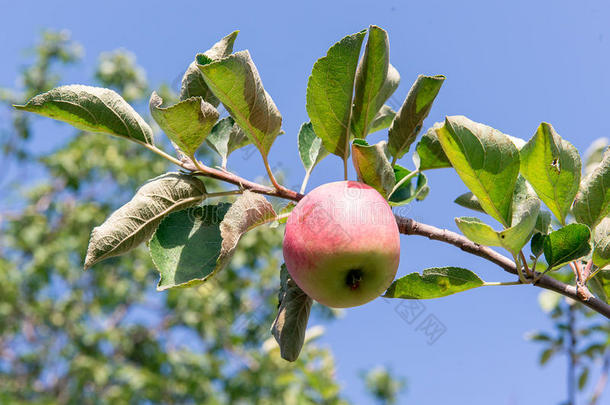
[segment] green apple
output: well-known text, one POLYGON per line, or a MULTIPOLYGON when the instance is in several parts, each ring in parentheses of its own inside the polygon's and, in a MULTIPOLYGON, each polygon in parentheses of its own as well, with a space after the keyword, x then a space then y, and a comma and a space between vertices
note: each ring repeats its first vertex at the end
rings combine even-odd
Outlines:
POLYGON ((287 221, 283 245, 284 260, 289 273, 298 286, 310 297, 327 306, 341 308, 356 306, 369 302, 383 293, 393 281, 399 264, 400 252, 399 231, 393 214, 386 200, 373 188, 362 183, 351 181, 342 181, 325 184, 311 191, 297 204, 287 221))

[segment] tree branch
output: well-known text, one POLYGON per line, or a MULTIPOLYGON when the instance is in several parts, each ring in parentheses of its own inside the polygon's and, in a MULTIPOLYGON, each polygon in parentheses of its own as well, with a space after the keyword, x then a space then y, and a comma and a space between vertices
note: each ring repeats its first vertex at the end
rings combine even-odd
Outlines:
MULTIPOLYGON (((464 236, 448 230, 421 223, 412 219, 395 215, 400 233, 408 235, 418 235, 453 245, 468 253, 481 257, 497 265, 507 272, 517 276, 518 272, 514 261, 490 248, 473 242, 464 236)), ((256 193, 282 198, 298 202, 304 195, 281 186, 276 189, 252 182, 230 172, 213 168, 200 164, 196 166, 191 162, 183 162, 180 166, 196 175, 200 175, 216 179, 233 184, 256 193)), ((541 277, 534 285, 538 287, 554 291, 581 303, 610 319, 610 305, 595 297, 582 297, 578 293, 576 287, 564 283, 551 277, 534 272, 534 277, 541 277)))
MULTIPOLYGON (((494 263, 509 273, 517 275, 517 269, 515 264, 512 260, 488 247, 477 244, 463 236, 454 232, 418 222, 412 219, 399 216, 395 216, 400 232, 407 235, 418 235, 428 237, 429 239, 436 240, 451 244, 466 252, 476 255, 494 263)), ((610 319, 610 305, 595 297, 591 297, 588 299, 581 298, 575 286, 568 285, 551 277, 544 275, 535 284, 535 286, 554 291, 581 303, 610 319)), ((540 273, 535 272, 536 276, 540 273)))

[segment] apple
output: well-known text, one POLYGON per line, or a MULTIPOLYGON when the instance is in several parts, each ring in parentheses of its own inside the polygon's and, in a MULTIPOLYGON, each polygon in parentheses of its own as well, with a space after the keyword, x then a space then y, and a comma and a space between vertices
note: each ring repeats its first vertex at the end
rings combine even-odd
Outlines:
POLYGON ((353 181, 341 181, 322 185, 308 193, 296 206, 287 220, 283 245, 283 255, 288 272, 295 282, 307 295, 326 306, 340 308, 358 306, 373 300, 384 292, 393 281, 399 264, 400 252, 399 231, 392 211, 384 197, 371 187, 362 183, 353 181))

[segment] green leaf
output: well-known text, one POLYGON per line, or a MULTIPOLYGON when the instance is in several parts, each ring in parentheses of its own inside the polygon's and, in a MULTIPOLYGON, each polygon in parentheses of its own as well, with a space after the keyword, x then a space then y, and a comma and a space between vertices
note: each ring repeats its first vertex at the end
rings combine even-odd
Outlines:
POLYGON ((180 93, 180 100, 184 100, 189 98, 198 96, 216 107, 219 105, 220 101, 212 92, 206 84, 199 68, 197 64, 205 64, 229 56, 233 50, 233 45, 239 31, 235 31, 224 37, 210 49, 202 54, 198 54, 195 61, 192 62, 183 76, 180 93))
POLYGON ((421 129, 423 122, 428 115, 432 107, 434 101, 445 79, 443 75, 429 76, 420 75, 411 88, 406 98, 398 112, 389 130, 389 150, 392 156, 396 158, 400 158, 408 151, 411 144, 413 143, 421 129))
POLYGON ((69 85, 55 88, 45 93, 35 96, 24 105, 15 106, 18 110, 28 111, 69 123, 75 127, 87 131, 105 133, 152 145, 153 141, 153 133, 151 128, 137 112, 118 94, 112 90, 103 88, 80 85, 69 85))
POLYGON ((558 135, 549 123, 541 123, 535 134, 520 151, 521 163, 520 172, 532 186, 540 198, 549 208, 563 226, 568 213, 578 189, 581 173, 581 162, 576 148, 558 135))
POLYGON ((415 272, 394 281, 384 295, 384 297, 391 298, 416 299, 429 299, 442 297, 474 288, 479 287, 485 284, 476 274, 469 270, 456 267, 445 267, 441 268, 431 268, 423 270, 423 276, 415 272))
POLYGON ((345 161, 349 155, 350 129, 351 116, 355 78, 359 55, 366 30, 345 37, 331 47, 325 56, 317 60, 313 67, 312 72, 307 85, 306 108, 315 132, 322 140, 325 148, 330 152, 340 157, 345 161))
POLYGON ((519 176, 513 193, 512 212, 511 227, 501 232, 500 237, 506 249, 517 255, 530 238, 538 220, 540 210, 541 202, 533 190, 523 177, 519 176))
POLYGON ((291 278, 286 268, 285 264, 282 264, 281 271, 281 280, 279 298, 279 308, 277 316, 272 326, 272 333, 280 348, 281 357, 286 360, 291 362, 297 360, 304 342, 306 329, 313 300, 304 293, 291 278))
POLYGON ((555 353, 557 351, 552 347, 547 349, 546 349, 542 352, 540 357, 539 362, 541 366, 546 364, 555 353))
POLYGON ((192 97, 166 108, 161 108, 163 101, 161 97, 155 92, 153 92, 149 102, 149 106, 152 116, 166 134, 179 148, 183 152, 189 157, 193 159, 196 151, 211 131, 219 116, 218 111, 210 104, 206 102, 200 97, 192 97))
POLYGON ((594 248, 592 258, 594 264, 600 268, 604 267, 610 263, 610 217, 606 217, 596 226, 593 237, 594 243, 594 248))
POLYGON ((573 207, 573 212, 575 217, 578 222, 586 224, 592 229, 605 217, 610 214, 610 147, 604 154, 603 158, 597 167, 584 179, 576 196, 573 207))
POLYGON ((535 230, 545 235, 549 233, 553 230, 551 224, 551 216, 550 211, 540 210, 535 226, 535 230))
POLYGON ((264 90, 261 79, 248 51, 241 51, 220 60, 204 65, 198 65, 207 84, 213 92, 220 100, 240 127, 246 132, 266 160, 270 148, 281 129, 282 118, 277 108, 268 93, 264 90))
POLYGON ((539 257, 543 252, 544 240, 546 237, 546 235, 538 232, 533 235, 533 236, 531 240, 530 247, 531 251, 534 256, 539 257))
POLYGON ((586 175, 590 174, 599 164, 602 160, 604 153, 608 148, 610 143, 610 139, 606 137, 595 139, 586 151, 584 161, 584 171, 586 175))
MULTIPOLYGON (((416 182, 413 184, 413 179, 408 180, 404 183, 390 195, 388 202, 390 206, 399 206, 407 204, 416 199, 419 201, 423 200, 426 196, 429 189, 427 185, 427 177, 422 173, 418 173, 416 182)), ((396 184, 412 172, 405 168, 397 164, 394 167, 395 180, 396 184)))
POLYGON ((540 206, 540 201, 529 187, 523 178, 519 177, 513 195, 513 210, 511 222, 511 227, 498 232, 477 218, 470 217, 456 218, 456 223, 464 235, 476 243, 491 246, 500 246, 510 251, 513 255, 517 255, 521 249, 527 242, 535 226, 540 206))
POLYGON ((385 199, 395 186, 395 178, 393 169, 387 157, 387 144, 384 140, 374 145, 369 145, 364 139, 355 139, 352 145, 352 155, 353 163, 360 181, 376 189, 385 199))
POLYGON ((588 281, 588 285, 591 289, 591 290, 598 298, 607 303, 610 304, 610 270, 600 270, 594 277, 588 281))
POLYGON ((217 122, 206 139, 206 142, 222 159, 221 167, 226 168, 228 157, 234 151, 251 143, 251 142, 246 133, 237 125, 232 117, 226 117, 217 122))
POLYGON ((590 229, 586 225, 580 224, 571 224, 551 233, 544 239, 544 255, 549 268, 559 267, 564 264, 582 257, 588 254, 591 249, 589 242, 591 235, 590 229))
POLYGON ((387 105, 383 105, 379 111, 374 118, 371 124, 369 129, 369 133, 372 133, 388 128, 391 124, 394 119, 396 112, 392 110, 392 108, 387 105))
POLYGON ((436 128, 436 133, 443 149, 450 162, 466 185, 478 199, 482 207, 486 212, 505 226, 510 226, 511 220, 511 208, 513 192, 519 172, 519 153, 513 142, 502 133, 488 126, 474 122, 462 116, 446 117, 445 123, 442 127, 436 128))
POLYGON ((151 256, 161 276, 157 290, 161 291, 170 288, 198 285, 206 281, 228 264, 242 235, 263 222, 267 222, 276 216, 271 204, 261 195, 246 191, 232 205, 222 204, 181 211, 170 216, 162 222, 150 243, 151 256))
POLYGON ((87 251, 85 262, 85 269, 107 258, 121 255, 130 251, 140 244, 149 240, 164 217, 171 213, 200 203, 206 196, 205 186, 200 180, 194 177, 177 173, 168 173, 149 181, 140 188, 129 202, 116 211, 101 225, 93 229, 87 251))
POLYGON ((502 242, 499 235, 492 227, 476 217, 460 217, 455 219, 456 224, 460 230, 467 238, 476 243, 489 246, 502 246, 502 242))
POLYGON ((421 171, 440 168, 447 168, 451 167, 451 164, 442 148, 441 144, 436 133, 437 128, 442 127, 443 123, 435 123, 422 137, 416 147, 416 151, 413 155, 413 160, 417 168, 421 171))
POLYGON ((173 213, 162 221, 150 242, 149 247, 152 260, 160 274, 157 290, 162 291, 174 287, 186 287, 203 283, 219 270, 223 263, 219 263, 221 253, 222 239, 220 227, 221 222, 230 207, 226 202, 216 205, 208 205, 191 208, 173 213))
POLYGON ((586 385, 588 380, 589 374, 589 369, 588 367, 584 367, 578 379, 578 389, 582 391, 586 385))
POLYGON ((369 34, 365 48, 364 54, 357 68, 355 84, 355 91, 352 115, 352 127, 353 135, 357 138, 365 138, 370 131, 373 121, 385 102, 397 88, 400 82, 400 76, 395 68, 389 64, 389 42, 387 32, 379 27, 372 25, 369 29, 369 34))
POLYGON ((485 213, 478 200, 471 191, 466 193, 462 194, 455 199, 454 202, 459 205, 463 207, 467 208, 484 213, 485 213))
POLYGON ((298 134, 298 149, 300 157, 307 174, 308 175, 321 160, 330 153, 323 146, 321 138, 317 137, 310 122, 302 124, 298 134))

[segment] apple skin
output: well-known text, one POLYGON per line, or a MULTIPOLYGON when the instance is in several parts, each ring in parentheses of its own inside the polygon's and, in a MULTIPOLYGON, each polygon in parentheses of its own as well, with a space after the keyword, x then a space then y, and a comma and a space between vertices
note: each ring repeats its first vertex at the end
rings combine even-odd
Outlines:
POLYGON ((398 227, 393 214, 386 200, 373 188, 362 183, 351 181, 341 181, 325 184, 311 191, 297 204, 287 221, 283 245, 283 255, 288 272, 296 283, 308 296, 329 307, 343 308, 361 305, 378 297, 387 289, 395 278, 400 256, 400 240, 398 227))

